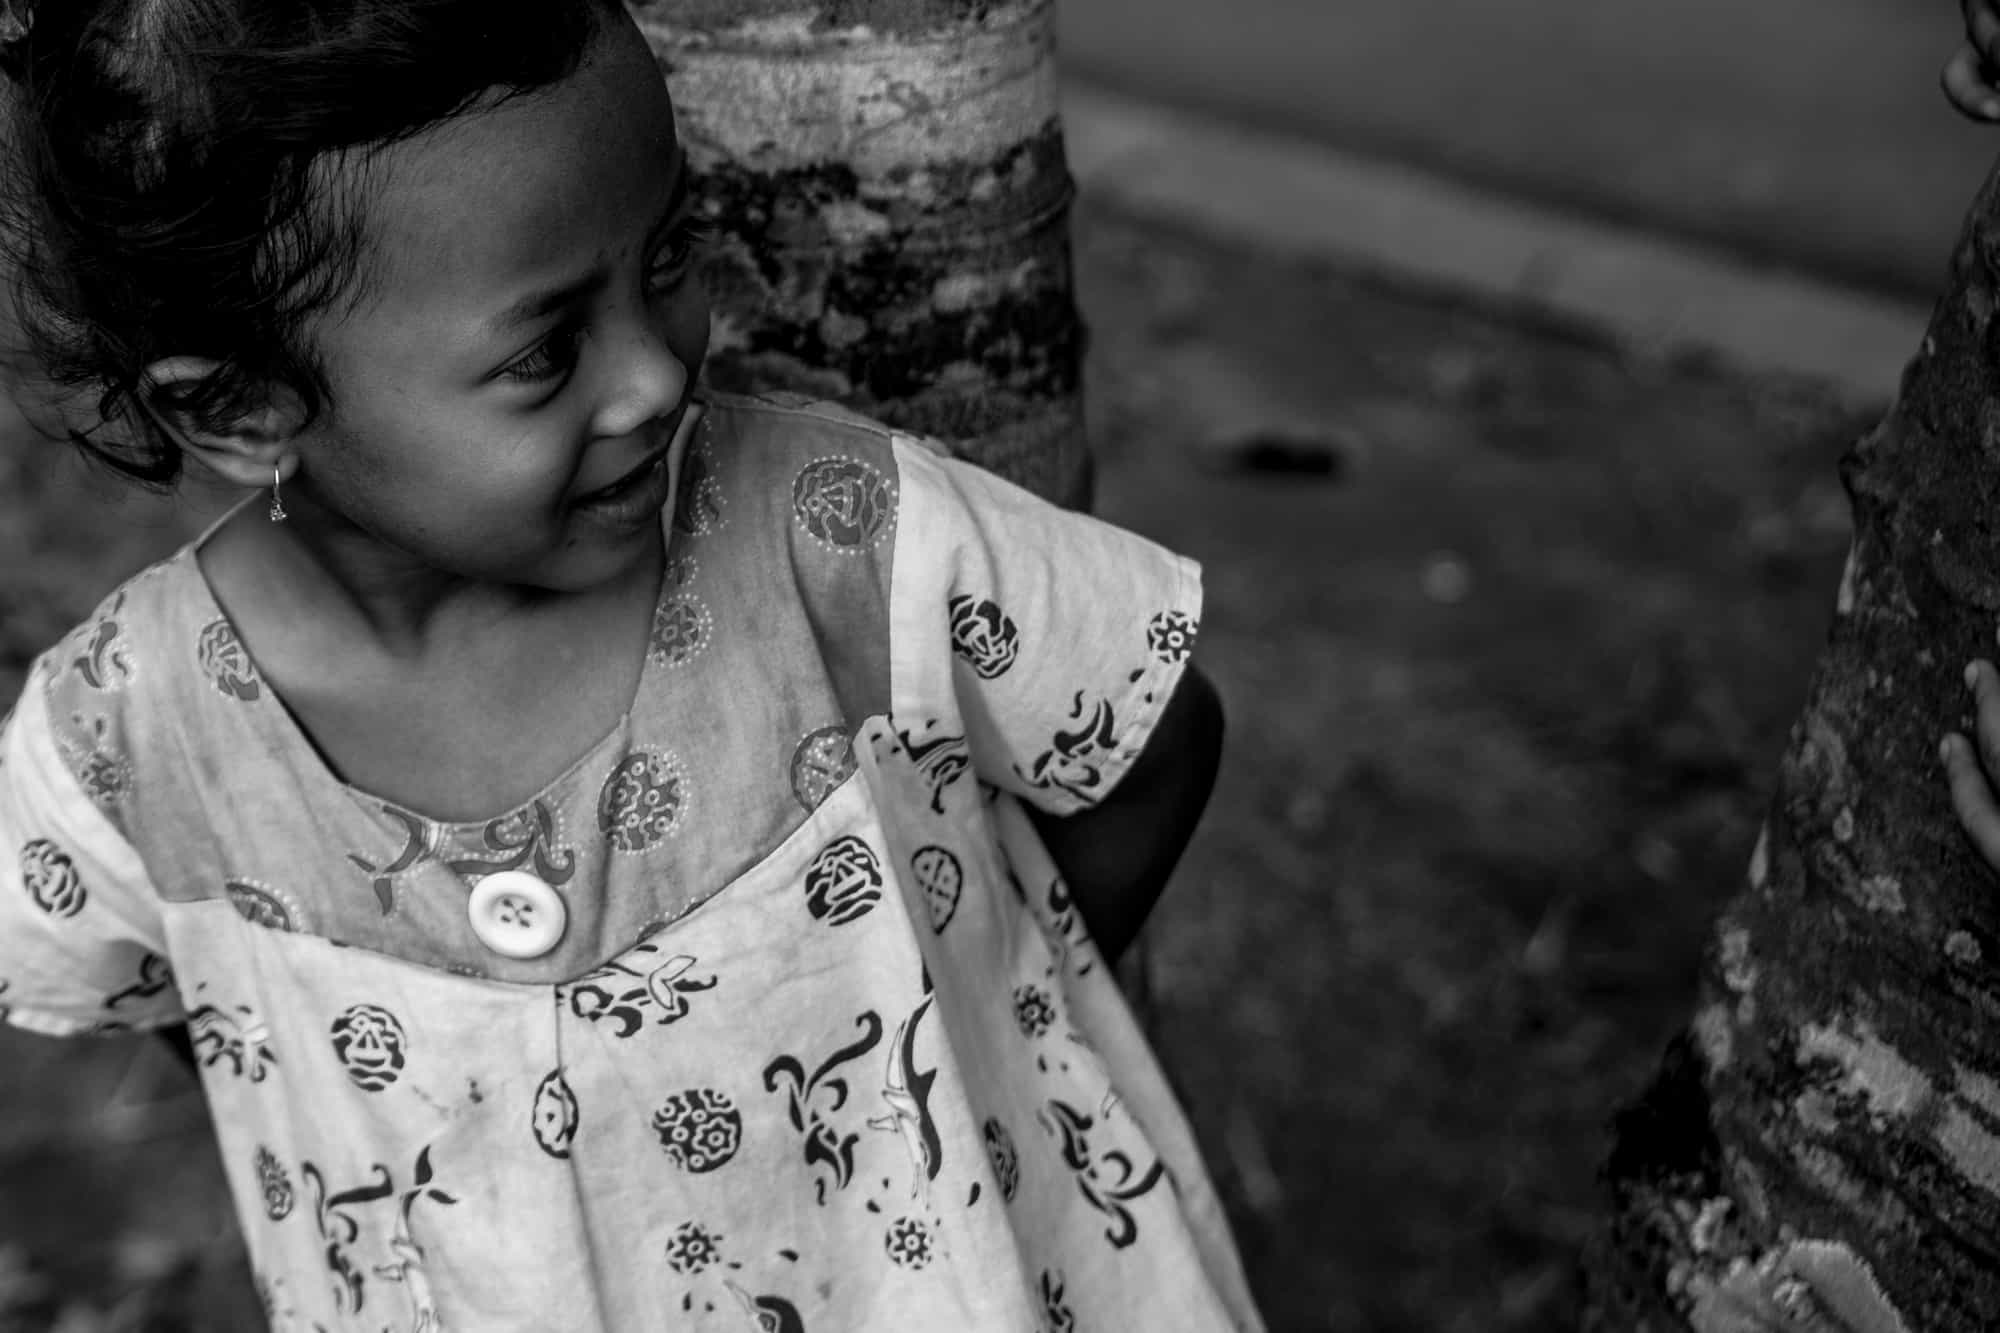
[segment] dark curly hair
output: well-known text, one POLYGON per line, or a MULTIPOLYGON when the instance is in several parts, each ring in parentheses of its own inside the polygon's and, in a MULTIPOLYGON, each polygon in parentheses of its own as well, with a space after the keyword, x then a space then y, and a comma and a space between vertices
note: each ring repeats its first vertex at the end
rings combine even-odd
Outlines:
POLYGON ((182 449, 141 398, 145 366, 167 355, 212 358, 218 369, 160 404, 196 423, 224 424, 280 386, 297 394, 309 418, 324 409, 329 387, 306 333, 309 320, 366 290, 368 162, 373 152, 459 113, 551 85, 573 71, 617 0, 44 0, 0 60, 10 82, 6 200, 0 236, 28 349, 57 390, 89 399, 97 422, 70 435, 89 453, 139 483, 169 487, 182 473, 182 449))

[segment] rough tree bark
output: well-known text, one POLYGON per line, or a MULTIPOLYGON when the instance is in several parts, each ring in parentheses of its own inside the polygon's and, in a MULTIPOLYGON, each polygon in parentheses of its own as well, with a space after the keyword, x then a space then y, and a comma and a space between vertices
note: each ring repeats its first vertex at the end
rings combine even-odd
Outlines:
POLYGON ((1963 663, 1995 652, 2000 586, 2000 171, 1975 203, 1924 343, 1906 370, 1896 407, 1842 462, 1856 532, 1830 635, 1780 769, 1779 788, 1743 888, 1722 916, 1707 957, 1698 1012, 1643 1099, 1620 1115, 1607 1172, 1615 1210, 1587 1265, 1587 1329, 1703 1333, 1923 1333, 2000 1328, 2000 882, 1976 857, 1952 814, 1936 751, 1942 732, 1971 723, 1963 663))
POLYGON ((1088 497, 1089 471, 1080 404, 1081 325, 1073 297, 1067 219, 1071 189, 1057 114, 1052 0, 635 0, 631 7, 673 86, 682 136, 721 234, 710 281, 716 308, 709 381, 722 390, 792 389, 836 399, 897 426, 941 438, 967 457, 1056 501, 1080 506, 1088 497))

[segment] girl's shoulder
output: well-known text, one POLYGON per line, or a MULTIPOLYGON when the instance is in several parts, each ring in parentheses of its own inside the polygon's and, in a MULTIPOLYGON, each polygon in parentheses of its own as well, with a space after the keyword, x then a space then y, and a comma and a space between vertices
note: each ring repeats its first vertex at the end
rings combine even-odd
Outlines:
POLYGON ((36 691, 48 718, 48 735, 87 796, 119 825, 118 815, 132 783, 133 755, 160 720, 186 712, 186 695, 199 684, 236 694, 255 687, 239 643, 206 591, 190 545, 137 573, 110 592, 91 613, 30 663, 22 697, 36 691))
POLYGON ((804 445, 831 439, 879 440, 884 448, 897 432, 892 427, 835 401, 793 391, 771 390, 750 394, 710 393, 703 395, 710 412, 736 429, 756 432, 761 438, 804 445))
POLYGON ((835 402, 780 391, 749 395, 714 395, 709 399, 710 426, 703 443, 690 457, 676 513, 676 530, 683 536, 697 536, 722 518, 721 508, 733 503, 751 508, 765 530, 786 529, 795 565, 819 564, 832 555, 852 573, 866 566, 886 580, 898 542, 898 517, 906 504, 925 505, 932 491, 929 463, 952 465, 948 449, 940 442, 871 418, 835 402))
POLYGON ((762 578, 777 577, 766 593, 802 598, 809 609, 843 608, 833 619, 853 626, 875 621, 884 610, 893 572, 903 482, 899 460, 911 437, 836 404, 786 392, 751 396, 716 395, 709 401, 706 427, 684 462, 674 516, 675 550, 705 564, 715 560, 763 571, 762 578))
POLYGON ((783 492, 803 501, 834 485, 837 480, 876 474, 894 488, 897 449, 912 445, 930 449, 938 446, 834 402, 791 392, 774 391, 755 395, 713 395, 709 400, 709 448, 730 466, 739 488, 783 492))

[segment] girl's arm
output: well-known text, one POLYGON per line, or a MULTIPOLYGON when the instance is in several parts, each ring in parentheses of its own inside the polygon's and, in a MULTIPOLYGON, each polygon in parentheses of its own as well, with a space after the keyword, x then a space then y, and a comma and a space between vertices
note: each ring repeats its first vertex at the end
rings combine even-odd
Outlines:
POLYGON ((1179 860, 1207 803, 1217 773, 1224 727, 1223 711, 1214 686, 1191 664, 1186 667, 1141 754, 1110 794, 1096 806, 1064 817, 1028 810, 1100 952, 1114 962, 1135 938, 1179 860))
POLYGON ((2000 122, 2000 87, 1996 87, 1996 71, 2000 71, 2000 0, 1962 0, 1967 42, 1950 59, 1942 71, 1941 82, 1947 97, 1959 111, 1970 118, 1990 122, 2000 122))
POLYGON ((195 1058, 191 1043, 191 1037, 188 1027, 184 1024, 158 1029, 155 1035, 182 1066, 192 1072, 195 1068, 195 1058))

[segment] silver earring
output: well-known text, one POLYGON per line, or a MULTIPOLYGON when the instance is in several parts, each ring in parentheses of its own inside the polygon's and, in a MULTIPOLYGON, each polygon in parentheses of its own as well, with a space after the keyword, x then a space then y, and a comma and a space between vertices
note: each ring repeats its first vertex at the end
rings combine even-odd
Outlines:
POLYGON ((286 521, 288 516, 282 504, 280 491, 282 479, 281 471, 274 465, 274 480, 272 490, 272 497, 268 513, 269 520, 273 523, 281 523, 286 521))

